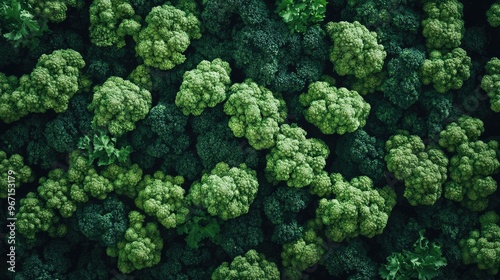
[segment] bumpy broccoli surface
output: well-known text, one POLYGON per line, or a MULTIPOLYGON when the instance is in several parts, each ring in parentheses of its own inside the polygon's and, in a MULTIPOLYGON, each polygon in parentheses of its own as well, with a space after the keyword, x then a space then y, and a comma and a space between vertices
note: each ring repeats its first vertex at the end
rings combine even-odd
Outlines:
POLYGON ((196 68, 190 71, 185 72, 181 86, 175 100, 176 105, 181 108, 185 115, 194 114, 192 115, 199 116, 206 107, 213 107, 219 103, 223 102, 226 98, 226 93, 230 80, 231 69, 228 63, 219 59, 215 59, 211 61, 204 60, 198 64, 196 68))
POLYGON ((481 81, 481 88, 487 92, 490 99, 491 109, 496 112, 500 112, 500 59, 493 57, 486 65, 486 75, 484 75, 481 81))
POLYGON ((118 243, 116 247, 108 247, 107 252, 109 256, 118 257, 118 267, 121 272, 126 273, 130 273, 134 271, 153 266, 159 263, 161 258, 161 251, 163 247, 163 241, 160 236, 160 232, 156 223, 149 222, 145 222, 145 216, 136 211, 131 211, 128 216, 129 220, 129 227, 125 232, 124 239, 118 243))
POLYGON ((225 220, 235 218, 248 212, 250 205, 253 201, 257 192, 259 184, 256 177, 256 172, 246 167, 246 164, 242 164, 238 167, 231 167, 227 164, 222 162, 216 165, 212 171, 203 175, 200 181, 196 181, 191 187, 188 197, 193 204, 205 208, 213 216, 217 216, 225 220))
POLYGON ((97 46, 110 46, 115 45, 122 48, 125 44, 124 36, 127 35, 137 36, 138 33, 141 27, 137 17, 134 17, 135 13, 133 7, 129 4, 127 0, 97 0, 92 2, 89 9, 90 17, 90 25, 89 29, 91 42, 97 46))
POLYGON ((181 186, 185 180, 180 176, 174 177, 163 174, 163 172, 157 171, 154 176, 146 175, 138 185, 139 192, 135 202, 136 206, 146 212, 146 214, 157 217, 158 221, 166 228, 174 228, 178 225, 184 223, 189 210, 185 207, 184 198, 185 191, 181 186))
POLYGON ((8 194, 15 195, 16 189, 20 187, 21 184, 32 182, 35 178, 31 168, 27 165, 24 164, 23 157, 18 154, 15 154, 9 157, 7 155, 4 151, 0 150, 0 173, 3 174, 3 183, 0 188, 0 198, 6 198, 8 194))
MULTIPOLYGON (((31 113, 43 113, 51 109, 58 113, 64 112, 68 108, 68 104, 71 97, 79 91, 80 71, 85 65, 83 58, 79 53, 71 49, 54 51, 50 54, 44 54, 40 57, 34 70, 28 75, 22 76, 19 81, 19 87, 11 92, 8 90, 0 96, 0 119, 9 123, 18 120, 22 117, 31 113)), ((13 85, 13 83, 8 84, 13 85)))
POLYGON ((386 53, 383 45, 377 43, 377 34, 368 30, 365 26, 356 21, 352 23, 343 21, 339 22, 331 22, 326 25, 326 31, 330 37, 333 43, 333 47, 330 54, 330 59, 334 65, 334 69, 336 73, 342 76, 347 75, 354 75, 356 78, 361 79, 373 74, 381 71, 386 57, 386 53))
POLYGON ((107 79, 103 85, 94 87, 94 94, 92 103, 87 107, 94 112, 94 116, 93 121, 99 126, 107 128, 112 135, 119 136, 127 132, 135 129, 135 122, 145 118, 151 107, 152 98, 150 92, 145 89, 140 88, 132 82, 114 76, 107 79))
POLYGON ((415 135, 410 135, 406 130, 390 137, 386 143, 386 149, 387 153, 385 157, 388 170, 393 173, 396 178, 404 181, 406 187, 403 195, 407 198, 411 205, 432 205, 441 197, 443 184, 447 178, 448 157, 439 149, 426 147, 421 138, 415 135))
POLYGON ((487 208, 488 204, 488 196, 496 191, 497 187, 497 182, 493 179, 492 175, 498 172, 500 165, 497 155, 499 145, 497 141, 493 140, 486 142, 477 139, 484 132, 483 121, 467 116, 461 116, 458 121, 450 124, 441 132, 439 142, 440 146, 455 154, 451 157, 448 170, 450 175, 450 180, 445 183, 445 197, 451 200, 462 202, 463 205, 474 211, 481 211, 487 208))
POLYGON ((353 132, 365 125, 371 108, 356 91, 352 91, 345 88, 338 88, 331 86, 326 82, 316 82, 309 85, 309 89, 307 93, 300 95, 299 99, 302 105, 306 107, 304 114, 306 120, 318 127, 324 134, 332 134, 337 133, 342 135, 348 132, 353 132))
POLYGON ((457 48, 460 44, 465 31, 464 22, 462 19, 463 6, 461 2, 457 0, 446 0, 442 1, 429 1, 424 4, 423 9, 427 16, 427 18, 422 21, 422 26, 423 28, 422 33, 426 40, 427 49, 444 49, 442 48, 450 49, 457 48))
POLYGON ((275 263, 266 260, 264 255, 258 253, 254 250, 250 250, 242 256, 238 256, 229 264, 226 262, 223 263, 213 272, 212 277, 213 280, 240 280, 238 279, 247 280, 255 279, 270 280, 276 280, 280 279, 280 274, 277 266, 275 263))
POLYGON ((186 59, 183 53, 188 47, 191 39, 197 39, 201 38, 200 27, 200 21, 194 16, 167 4, 153 8, 145 19, 147 26, 141 30, 136 39, 137 44, 135 48, 138 55, 145 60, 143 64, 163 70, 168 70, 173 68, 177 65, 183 63, 186 59))
POLYGON ((245 82, 235 84, 230 87, 230 95, 224 106, 225 113, 231 116, 228 124, 236 137, 246 137, 252 147, 258 150, 272 148, 275 144, 276 136, 279 131, 279 125, 284 122, 286 115, 286 108, 284 100, 279 97, 275 97, 271 91, 264 87, 257 84, 248 78, 245 82))
POLYGON ((287 186, 301 188, 307 186, 313 182, 321 173, 326 164, 326 159, 330 153, 329 149, 323 141, 315 138, 310 139, 306 138, 306 131, 295 125, 284 124, 280 128, 280 132, 277 136, 276 145, 266 157, 267 163, 265 170, 268 181, 275 183, 286 180, 287 186))
POLYGON ((500 221, 500 217, 495 212, 491 211, 486 213, 480 217, 481 229, 479 230, 474 230, 470 232, 468 237, 460 241, 460 245, 462 252, 463 262, 466 264, 477 264, 478 268, 483 270, 487 270, 490 274, 495 275, 497 274, 500 268, 500 260, 498 257, 500 254, 500 227, 498 224, 500 221))
POLYGON ((356 177, 349 182, 345 180, 341 174, 334 173, 330 175, 332 192, 336 195, 335 199, 322 198, 316 211, 316 217, 320 222, 326 226, 326 236, 333 241, 340 242, 348 238, 353 238, 362 235, 370 238, 382 232, 386 225, 391 211, 396 203, 394 191, 388 187, 379 190, 373 188, 373 183, 371 179, 365 176, 356 177))
POLYGON ((422 84, 427 85, 432 83, 434 87, 439 93, 443 93, 451 89, 460 89, 462 86, 464 81, 470 77, 471 58, 467 55, 466 51, 461 48, 455 48, 450 52, 446 53, 436 50, 432 51, 429 56, 425 61, 421 68, 422 84))

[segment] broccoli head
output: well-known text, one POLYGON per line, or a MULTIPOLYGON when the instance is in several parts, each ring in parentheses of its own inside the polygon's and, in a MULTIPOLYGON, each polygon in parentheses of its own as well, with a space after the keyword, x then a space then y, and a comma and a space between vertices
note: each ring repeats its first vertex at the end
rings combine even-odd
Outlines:
POLYGON ((237 167, 231 167, 227 164, 222 162, 217 164, 211 172, 203 175, 200 181, 194 182, 190 189, 188 197, 193 204, 207 209, 210 215, 219 217, 225 220, 231 219, 242 215, 248 212, 251 205, 256 195, 259 185, 255 171, 247 168, 246 164, 242 164, 237 167))
POLYGON ((174 177, 163 174, 161 171, 156 171, 154 176, 146 175, 138 185, 139 192, 137 198, 135 199, 135 203, 138 208, 144 210, 148 215, 155 216, 161 224, 167 228, 174 228, 178 225, 184 223, 189 212, 184 203, 184 196, 185 190, 180 186, 184 181, 183 177, 180 176, 174 177))
POLYGON ((316 211, 317 219, 326 226, 326 236, 333 241, 340 242, 348 238, 353 238, 362 235, 370 238, 382 232, 386 225, 391 211, 396 203, 395 194, 393 190, 388 187, 381 189, 374 189, 372 180, 368 177, 362 176, 354 178, 349 182, 345 181, 341 174, 334 173, 330 175, 332 192, 336 195, 335 199, 322 198, 316 211))
POLYGON ((199 116, 206 107, 213 107, 226 99, 226 93, 230 80, 231 69, 228 63, 219 59, 215 59, 211 62, 206 60, 201 61, 195 69, 185 72, 181 86, 175 100, 175 104, 180 107, 185 115, 194 114, 192 115, 199 116))
POLYGON ((442 186, 447 178, 448 157, 439 149, 425 147, 425 145, 419 136, 411 135, 406 131, 400 131, 399 133, 390 137, 386 143, 386 149, 387 153, 385 159, 389 171, 393 173, 396 178, 404 181, 405 187, 404 195, 411 205, 415 206, 419 204, 426 205, 432 205, 439 199, 442 193, 442 186))
POLYGON ((486 75, 484 75, 481 81, 481 88, 486 91, 490 99, 491 109, 496 112, 500 112, 500 87, 498 86, 500 83, 500 59, 493 57, 486 65, 486 75))
POLYGON ((201 39, 200 22, 194 15, 186 13, 168 4, 164 4, 153 8, 145 19, 147 26, 141 30, 136 39, 137 44, 135 48, 137 55, 144 59, 144 64, 153 67, 163 70, 168 70, 174 68, 175 66, 184 62, 186 58, 182 53, 188 48, 191 39, 201 39))
POLYGON ((280 273, 276 264, 266 260, 264 255, 258 253, 254 250, 250 250, 242 256, 238 256, 229 264, 226 262, 223 263, 213 272, 212 277, 213 280, 249 280, 253 279, 272 280, 280 280, 280 273))
POLYGON ((464 264, 471 264, 476 263, 479 269, 486 270, 492 275, 496 275, 500 268, 500 258, 498 257, 500 254, 500 228, 499 224, 500 218, 495 212, 491 211, 486 213, 480 217, 481 229, 479 230, 474 230, 470 232, 468 237, 460 241, 460 246, 462 250, 462 256, 464 264))
MULTIPOLYGON (((49 54, 43 54, 39 59, 34 70, 28 75, 23 75, 19 81, 19 87, 11 92, 8 90, 0 96, 0 119, 9 123, 18 120, 22 117, 31 113, 43 113, 50 109, 58 113, 66 111, 71 97, 78 92, 79 88, 80 76, 80 70, 86 65, 80 53, 70 49, 65 50, 57 50, 49 54)), ((2 80, 0 76, 0 82, 4 84, 2 80)))
POLYGON ((252 147, 258 150, 272 148, 275 144, 276 135, 279 131, 279 125, 284 122, 286 115, 286 108, 284 100, 279 97, 275 97, 271 91, 261 86, 249 79, 242 83, 238 83, 231 86, 230 91, 230 95, 224 106, 225 113, 231 116, 228 124, 236 137, 246 137, 252 147))
POLYGON ((329 35, 333 43, 333 47, 330 54, 330 59, 334 65, 334 69, 336 73, 342 76, 347 75, 354 75, 356 78, 361 79, 373 74, 381 71, 386 57, 386 53, 383 45, 377 43, 377 34, 368 30, 365 26, 356 21, 353 23, 343 21, 339 22, 331 22, 326 25, 326 31, 329 35))
POLYGON ((326 82, 315 82, 310 84, 308 92, 300 95, 299 99, 302 105, 306 107, 304 114, 306 120, 316 126, 325 134, 332 134, 337 133, 342 135, 348 132, 352 132, 365 125, 370 111, 370 106, 356 91, 352 91, 345 88, 338 88, 331 86, 326 82))
POLYGON ((87 108, 94 112, 94 116, 93 121, 99 126, 107 128, 112 135, 119 136, 127 132, 135 129, 135 122, 145 118, 151 107, 152 99, 150 92, 145 89, 140 88, 132 82, 123 79, 119 77, 111 76, 103 85, 94 87, 94 94, 92 103, 87 108))

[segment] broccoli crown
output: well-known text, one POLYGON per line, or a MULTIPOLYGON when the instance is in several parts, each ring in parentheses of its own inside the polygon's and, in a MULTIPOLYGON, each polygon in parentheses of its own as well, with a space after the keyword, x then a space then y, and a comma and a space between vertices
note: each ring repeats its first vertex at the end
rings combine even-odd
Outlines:
POLYGON ((39 232, 47 232, 53 225, 59 221, 59 217, 55 215, 54 211, 43 203, 43 200, 39 199, 36 193, 30 192, 25 196, 27 197, 21 199, 20 202, 19 212, 16 215, 17 220, 18 230, 22 235, 29 239, 35 239, 35 235, 39 232))
POLYGON ((325 134, 330 134, 337 133, 342 135, 348 132, 353 132, 365 125, 371 108, 369 104, 355 91, 351 91, 345 88, 338 88, 331 86, 326 82, 315 82, 310 84, 308 92, 300 95, 299 99, 302 105, 306 107, 304 114, 306 120, 316 126, 325 134))
POLYGON ((401 131, 400 133, 392 136, 386 141, 386 149, 387 153, 385 159, 389 171, 394 173, 395 178, 404 181, 406 187, 403 195, 407 198, 411 205, 432 205, 439 199, 442 193, 442 186, 447 178, 448 157, 438 148, 426 148, 421 138, 415 135, 411 135, 406 131, 401 131))
POLYGON ((319 221, 326 226, 326 236, 333 241, 340 242, 348 238, 353 238, 362 235, 370 238, 378 234, 381 234, 387 223, 390 213, 396 202, 394 191, 388 187, 379 190, 373 188, 373 183, 371 179, 365 176, 356 177, 349 182, 344 179, 341 174, 332 173, 330 176, 332 192, 336 195, 335 199, 322 198, 316 211, 316 216, 319 221))
POLYGON ((427 49, 444 49, 442 48, 450 49, 457 48, 460 44, 465 32, 464 23, 462 19, 462 14, 463 6, 461 2, 457 0, 445 0, 443 1, 429 1, 424 4, 423 9, 427 16, 427 18, 422 21, 422 26, 423 28, 422 33, 426 40, 427 49))
MULTIPOLYGON (((490 99, 491 109, 496 112, 500 112, 500 88, 497 86, 500 82, 500 59, 493 57, 486 65, 486 75, 484 75, 481 81, 481 88, 486 91, 490 99)), ((499 6, 500 11, 500 3, 499 6)))
POLYGON ((110 196, 100 203, 94 203, 88 204, 83 207, 78 209, 76 213, 79 230, 89 239, 96 241, 103 246, 115 246, 123 237, 125 232, 128 227, 126 208, 125 204, 115 196, 110 196))
MULTIPOLYGON (((43 54, 39 59, 35 68, 29 75, 22 76, 19 80, 19 86, 14 91, 10 91, 8 86, 0 97, 0 119, 6 122, 13 122, 30 113, 43 113, 50 109, 58 113, 66 111, 68 107, 69 100, 79 89, 80 71, 85 65, 83 58, 78 52, 70 49, 64 50, 57 50, 49 54, 43 54)), ((11 78, 8 84, 11 88, 15 83, 11 78)), ((5 85, 5 77, 0 77, 0 82, 5 85)))
POLYGON ((193 204, 207 209, 208 213, 213 216, 217 216, 225 220, 235 218, 248 212, 249 208, 255 197, 259 186, 255 171, 247 168, 246 164, 242 164, 238 167, 231 167, 226 163, 221 162, 217 164, 213 170, 209 173, 203 174, 201 180, 194 182, 190 189, 188 197, 193 204))
POLYGON ((76 7, 81 8, 79 2, 75 0, 44 0, 40 1, 36 0, 28 0, 26 1, 33 13, 50 21, 56 23, 60 23, 66 19, 66 12, 69 7, 76 7))
POLYGON ((200 22, 193 14, 188 14, 168 4, 152 8, 152 9, 145 19, 147 26, 141 30, 135 39, 137 43, 135 48, 137 55, 143 58, 145 65, 165 70, 171 69, 184 62, 186 58, 182 53, 188 48, 191 39, 201 39, 200 22))
POLYGON ((491 211, 486 213, 480 217, 481 226, 481 230, 474 230, 470 232, 468 237, 460 241, 460 246, 462 250, 462 256, 464 264, 477 264, 478 268, 486 271, 492 275, 496 275, 500 268, 500 260, 497 255, 500 255, 500 227, 498 224, 500 220, 499 216, 495 212, 491 211))
POLYGON ((336 73, 342 76, 347 75, 353 75, 359 79, 364 78, 370 75, 381 71, 386 57, 386 53, 383 45, 377 43, 377 33, 371 32, 364 26, 357 21, 351 23, 342 21, 340 22, 331 22, 326 25, 326 31, 330 37, 333 43, 333 47, 330 54, 330 59, 334 65, 334 69, 336 73))
POLYGON ((303 234, 301 238, 293 242, 289 243, 283 245, 281 255, 282 262, 284 269, 284 275, 286 279, 301 279, 301 272, 319 262, 325 253, 326 252, 325 248, 326 244, 313 228, 308 228, 303 234))
POLYGON ((388 100, 402 109, 407 109, 417 101, 419 97, 422 85, 419 75, 419 70, 423 64, 425 59, 425 53, 419 50, 412 48, 404 49, 398 54, 398 56, 390 60, 388 64, 388 70, 389 78, 383 83, 382 90, 384 93, 384 97, 388 98, 388 100))
POLYGON ((248 78, 244 83, 239 83, 235 84, 230 87, 230 95, 224 106, 224 112, 231 117, 228 124, 236 137, 246 137, 252 147, 258 150, 272 148, 275 144, 275 140, 276 136, 279 131, 279 125, 284 122, 286 115, 286 108, 284 100, 279 97, 275 97, 271 91, 257 84, 248 78))
POLYGON ((272 280, 276 280, 280 279, 280 274, 277 265, 273 262, 266 260, 264 255, 258 253, 254 250, 250 250, 243 255, 235 257, 231 263, 224 262, 213 272, 212 277, 213 280, 226 280, 224 279, 233 280, 239 279, 246 280, 255 279, 272 280))
POLYGON ((116 0, 112 1, 106 0, 97 0, 92 2, 89 9, 90 13, 90 25, 89 29, 91 42, 97 46, 109 46, 116 45, 122 48, 125 44, 124 35, 137 35, 141 27, 135 16, 135 12, 132 6, 125 0, 116 0))
POLYGON ((145 118, 151 107, 152 99, 150 92, 145 89, 140 88, 131 82, 118 77, 112 76, 102 85, 94 87, 94 94, 92 102, 87 108, 94 112, 94 116, 93 121, 99 126, 107 128, 112 135, 119 136, 127 132, 135 129, 135 122, 145 118))
POLYGON ((321 172, 326 164, 326 159, 330 153, 329 149, 323 141, 315 138, 310 139, 306 138, 306 131, 296 125, 283 124, 280 128, 280 132, 277 136, 276 144, 266 156, 267 164, 265 170, 268 181, 275 183, 286 180, 287 186, 301 188, 307 186, 312 183, 321 172))
POLYGON ((489 23, 492 27, 496 27, 500 26, 500 4, 497 0, 497 2, 493 3, 486 13, 487 19, 489 23))
POLYGON ((470 77, 471 58, 467 56, 467 52, 461 48, 456 48, 447 53, 435 50, 430 53, 429 58, 425 60, 420 70, 421 77, 423 85, 428 85, 432 83, 435 89, 440 93, 444 93, 452 89, 460 89, 462 86, 464 81, 470 77))
POLYGON ((160 262, 161 256, 161 251, 163 247, 163 241, 160 235, 157 224, 152 222, 145 223, 145 216, 136 211, 131 211, 128 216, 129 222, 129 227, 125 232, 124 239, 118 243, 116 247, 108 247, 107 252, 109 256, 118 257, 118 268, 123 273, 128 273, 145 268, 154 266, 160 262))
POLYGON ((223 102, 226 98, 226 93, 230 80, 231 69, 228 63, 219 59, 214 59, 212 62, 204 60, 197 65, 196 69, 185 72, 181 86, 175 100, 175 104, 180 107, 185 115, 194 114, 192 115, 199 116, 206 107, 213 107, 219 103, 223 102))
POLYGON ((135 203, 137 207, 145 211, 146 214, 157 217, 158 221, 166 228, 174 228, 178 225, 184 223, 189 212, 184 203, 184 195, 185 191, 181 186, 185 180, 180 176, 174 177, 163 174, 161 171, 156 171, 154 176, 146 175, 138 185, 139 193, 135 200, 135 203))
POLYGON ((9 157, 7 155, 4 151, 0 150, 0 171, 3 177, 4 183, 0 187, 0 198, 7 198, 8 194, 10 193, 14 194, 16 189, 23 183, 27 183, 32 182, 35 178, 32 170, 29 166, 24 164, 24 158, 18 154, 15 154, 9 157))
POLYGON ((494 140, 488 142, 484 142, 478 139, 484 131, 483 122, 479 119, 474 118, 467 116, 462 116, 457 121, 450 124, 440 133, 439 144, 454 154, 451 158, 448 170, 450 175, 450 180, 445 185, 445 197, 451 200, 462 202, 463 205, 474 211, 481 211, 487 208, 488 204, 487 196, 495 192, 497 188, 497 183, 491 176, 499 171, 500 163, 497 156, 498 150, 498 142, 494 140))
POLYGON ((341 173, 349 179, 358 175, 365 175, 376 181, 380 180, 384 174, 385 163, 383 159, 385 154, 383 141, 369 134, 363 129, 359 129, 352 133, 346 134, 336 142, 335 149, 336 158, 334 162, 334 171, 341 173))

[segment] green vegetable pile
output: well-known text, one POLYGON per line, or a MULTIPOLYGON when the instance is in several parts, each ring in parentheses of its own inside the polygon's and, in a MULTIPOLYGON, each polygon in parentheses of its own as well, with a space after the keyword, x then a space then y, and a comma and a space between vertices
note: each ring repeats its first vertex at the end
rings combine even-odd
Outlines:
POLYGON ((5 0, 0 3, 0 213, 0 226, 8 231, 0 236, 0 254, 4 256, 0 279, 98 280, 102 279, 193 280, 407 279, 497 279, 500 268, 500 39, 500 1, 442 0, 109 0, 5 0))

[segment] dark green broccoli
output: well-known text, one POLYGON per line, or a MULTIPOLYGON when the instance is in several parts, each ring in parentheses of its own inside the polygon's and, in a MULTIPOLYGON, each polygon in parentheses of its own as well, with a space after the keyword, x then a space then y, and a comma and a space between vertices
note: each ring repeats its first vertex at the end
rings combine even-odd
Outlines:
POLYGON ((78 226, 81 232, 89 239, 93 241, 97 241, 101 246, 114 246, 122 239, 125 232, 128 227, 127 214, 127 206, 115 196, 110 196, 103 201, 104 202, 86 204, 85 206, 77 210, 76 215, 78 222, 78 226))

